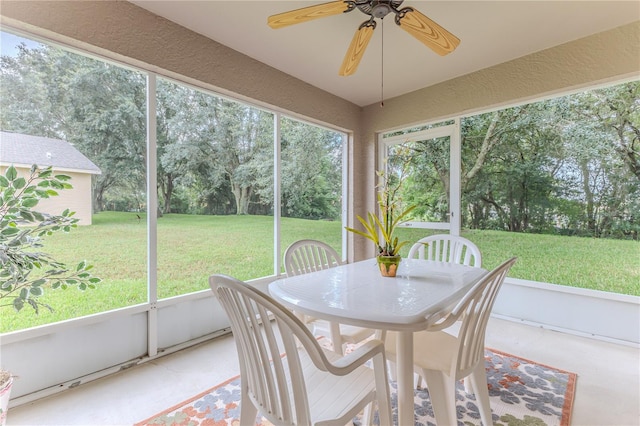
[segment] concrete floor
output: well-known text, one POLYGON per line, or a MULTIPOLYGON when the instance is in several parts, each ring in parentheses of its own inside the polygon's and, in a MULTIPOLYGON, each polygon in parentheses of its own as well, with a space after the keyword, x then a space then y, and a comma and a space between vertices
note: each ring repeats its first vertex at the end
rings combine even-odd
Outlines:
MULTIPOLYGON (((239 373, 236 350, 231 336, 225 336, 184 350, 34 402, 11 408, 8 413, 7 425, 129 425, 148 418, 239 373)), ((493 318, 489 322, 486 341, 488 347, 562 369, 578 373, 577 385, 571 425, 579 426, 625 426, 640 425, 640 348, 615 344, 493 318)))

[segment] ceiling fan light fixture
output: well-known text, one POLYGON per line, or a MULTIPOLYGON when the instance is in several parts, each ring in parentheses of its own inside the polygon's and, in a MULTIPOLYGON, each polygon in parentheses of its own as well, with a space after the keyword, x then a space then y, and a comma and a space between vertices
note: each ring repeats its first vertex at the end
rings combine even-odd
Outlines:
POLYGON ((385 16, 393 11, 393 9, 388 1, 374 1, 372 5, 371 14, 374 18, 383 19, 385 16))

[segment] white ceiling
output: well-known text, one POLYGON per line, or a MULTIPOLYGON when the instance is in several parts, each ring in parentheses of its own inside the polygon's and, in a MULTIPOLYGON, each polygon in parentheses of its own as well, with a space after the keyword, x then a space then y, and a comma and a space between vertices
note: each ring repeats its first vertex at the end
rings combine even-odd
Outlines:
POLYGON ((379 23, 356 73, 348 77, 338 76, 338 70, 357 27, 369 17, 358 10, 343 14, 326 17, 274 30, 267 26, 267 16, 328 1, 277 1, 265 0, 253 1, 129 0, 135 4, 317 87, 361 106, 365 106, 463 75, 560 44, 640 20, 640 1, 632 1, 480 1, 438 1, 406 0, 401 7, 412 6, 435 21, 461 39, 461 44, 455 51, 444 57, 437 55, 394 23, 392 14, 379 23))

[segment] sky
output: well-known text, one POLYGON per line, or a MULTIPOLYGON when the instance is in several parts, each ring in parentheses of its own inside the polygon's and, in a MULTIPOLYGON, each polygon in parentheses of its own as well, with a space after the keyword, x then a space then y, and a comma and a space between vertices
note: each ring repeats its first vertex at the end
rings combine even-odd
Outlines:
POLYGON ((34 41, 24 38, 5 32, 0 32, 0 54, 4 56, 14 56, 18 53, 17 46, 20 42, 24 42, 27 46, 31 48, 39 46, 40 44, 34 41))

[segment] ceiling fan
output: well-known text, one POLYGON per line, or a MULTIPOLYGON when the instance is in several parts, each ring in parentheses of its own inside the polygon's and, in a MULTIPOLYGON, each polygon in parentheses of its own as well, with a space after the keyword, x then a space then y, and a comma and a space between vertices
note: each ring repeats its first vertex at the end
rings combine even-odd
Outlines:
POLYGON ((371 16, 368 20, 362 23, 357 30, 347 51, 339 71, 339 75, 346 76, 354 74, 376 27, 375 18, 382 19, 392 11, 395 15, 395 23, 411 35, 438 54, 443 56, 453 51, 459 45, 460 41, 457 37, 423 14, 411 7, 398 9, 404 0, 338 0, 273 15, 268 18, 268 25, 275 29, 320 18, 350 12, 358 8, 362 13, 371 16))

